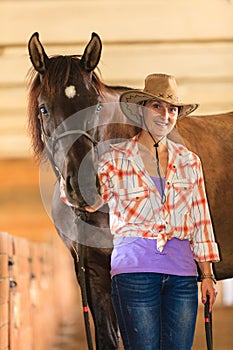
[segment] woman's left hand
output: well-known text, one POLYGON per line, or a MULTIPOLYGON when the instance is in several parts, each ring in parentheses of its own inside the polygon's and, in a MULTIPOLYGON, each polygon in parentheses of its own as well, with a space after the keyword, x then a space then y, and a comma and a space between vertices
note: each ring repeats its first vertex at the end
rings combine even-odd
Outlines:
POLYGON ((217 294, 218 293, 215 285, 213 280, 210 278, 206 278, 202 280, 201 285, 201 291, 202 303, 205 304, 207 300, 207 295, 209 295, 209 304, 210 302, 209 312, 212 312, 214 302, 215 302, 217 294))

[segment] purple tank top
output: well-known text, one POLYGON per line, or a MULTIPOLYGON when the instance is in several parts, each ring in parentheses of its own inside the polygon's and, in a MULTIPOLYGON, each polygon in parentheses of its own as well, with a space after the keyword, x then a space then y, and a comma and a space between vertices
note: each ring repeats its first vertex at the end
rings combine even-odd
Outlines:
MULTIPOLYGON (((114 247, 111 258, 111 276, 122 273, 149 272, 169 274, 183 276, 197 276, 197 269, 190 246, 190 242, 187 240, 181 240, 174 238, 166 243, 164 250, 160 253, 157 249, 157 245, 156 240, 136 237, 116 237, 114 240, 114 247)), ((162 192, 161 183, 159 178, 151 177, 161 196, 162 192)), ((165 184, 165 178, 162 179, 163 187, 165 184)))

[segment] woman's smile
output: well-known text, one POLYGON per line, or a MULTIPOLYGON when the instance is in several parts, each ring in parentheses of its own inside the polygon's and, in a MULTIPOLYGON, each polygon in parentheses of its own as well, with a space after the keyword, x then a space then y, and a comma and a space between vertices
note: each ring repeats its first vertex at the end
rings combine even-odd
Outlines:
POLYGON ((153 123, 159 126, 163 127, 167 127, 169 124, 169 122, 160 121, 158 120, 154 120, 153 123))

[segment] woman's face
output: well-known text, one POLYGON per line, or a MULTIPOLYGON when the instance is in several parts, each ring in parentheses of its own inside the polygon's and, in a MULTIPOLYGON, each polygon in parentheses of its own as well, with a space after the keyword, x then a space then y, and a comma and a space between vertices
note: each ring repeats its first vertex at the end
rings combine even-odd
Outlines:
POLYGON ((143 127, 145 127, 155 136, 160 138, 169 134, 174 127, 176 123, 178 114, 178 107, 168 103, 154 99, 146 102, 145 106, 139 106, 139 112, 143 117, 143 127))

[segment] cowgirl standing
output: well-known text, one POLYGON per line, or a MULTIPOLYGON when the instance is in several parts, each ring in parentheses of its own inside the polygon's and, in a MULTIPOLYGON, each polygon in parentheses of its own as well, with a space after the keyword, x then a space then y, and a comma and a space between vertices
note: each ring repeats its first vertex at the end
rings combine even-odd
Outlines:
MULTIPOLYGON (((200 268, 202 275, 201 289, 203 303, 209 293, 211 311, 217 293, 215 288, 211 262, 219 262, 219 255, 213 232, 204 185, 204 181, 200 159, 183 145, 172 142, 167 136, 173 129, 178 118, 185 117, 197 108, 196 104, 184 105, 177 96, 177 87, 174 77, 164 74, 151 74, 146 78, 144 90, 132 90, 124 92, 121 96, 121 107, 125 115, 132 121, 142 127, 140 134, 129 140, 113 146, 102 158, 99 165, 99 178, 101 186, 103 202, 108 203, 110 211, 110 228, 114 238, 114 247, 111 260, 112 292, 113 303, 116 312, 125 349, 130 350, 188 350, 192 348, 197 312, 197 274, 196 261, 200 268)), ((92 211, 98 209, 87 207, 86 210, 92 211)))

